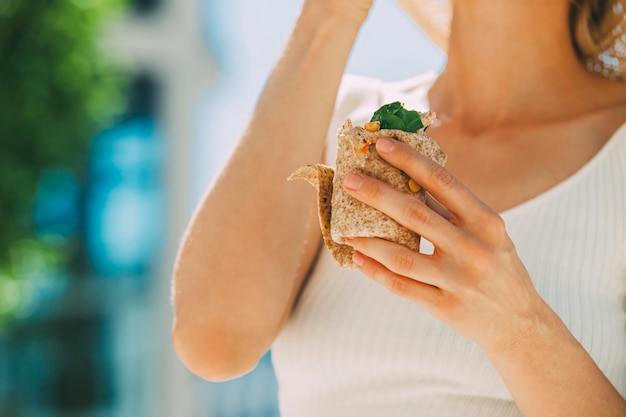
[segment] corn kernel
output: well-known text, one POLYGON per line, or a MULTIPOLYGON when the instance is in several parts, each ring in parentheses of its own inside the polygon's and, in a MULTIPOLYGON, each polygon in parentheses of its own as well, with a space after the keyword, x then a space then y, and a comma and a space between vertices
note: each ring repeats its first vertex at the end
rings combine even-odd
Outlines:
POLYGON ((420 185, 416 183, 413 179, 410 179, 408 183, 409 188, 412 193, 416 193, 420 191, 421 187, 420 185))
POLYGON ((380 130, 380 123, 379 121, 375 121, 373 122, 369 122, 365 123, 364 127, 367 131, 374 132, 380 130))

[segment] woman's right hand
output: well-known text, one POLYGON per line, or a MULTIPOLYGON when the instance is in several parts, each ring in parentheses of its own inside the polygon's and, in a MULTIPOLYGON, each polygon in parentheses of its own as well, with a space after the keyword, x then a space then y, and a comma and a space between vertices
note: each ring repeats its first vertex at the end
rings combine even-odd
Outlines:
POLYGON ((363 22, 367 17, 373 3, 373 0, 305 0, 304 3, 303 11, 314 10, 319 11, 325 15, 338 17, 352 21, 363 22))

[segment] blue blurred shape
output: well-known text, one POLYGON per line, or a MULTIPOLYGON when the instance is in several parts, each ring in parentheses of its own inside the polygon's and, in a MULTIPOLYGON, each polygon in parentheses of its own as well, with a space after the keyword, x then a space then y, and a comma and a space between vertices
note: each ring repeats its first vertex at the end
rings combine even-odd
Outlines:
POLYGON ((124 275, 141 275, 150 265, 159 252, 166 220, 164 191, 161 173, 163 162, 163 146, 154 118, 145 116, 136 116, 122 121, 96 137, 90 151, 87 188, 85 200, 85 247, 95 274, 101 276, 124 275))
POLYGON ((36 231, 41 235, 51 235, 69 238, 78 230, 80 217, 79 212, 80 186, 74 174, 64 169, 52 169, 43 172, 40 178, 36 193, 33 214, 33 220, 36 231))

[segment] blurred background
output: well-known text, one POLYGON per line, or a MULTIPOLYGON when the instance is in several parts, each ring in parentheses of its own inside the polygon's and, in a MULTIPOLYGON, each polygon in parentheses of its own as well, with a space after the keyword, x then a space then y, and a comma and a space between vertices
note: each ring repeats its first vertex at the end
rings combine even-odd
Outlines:
MULTIPOLYGON (((238 138, 299 11, 301 1, 287 0, 0 0, 0 417, 106 416, 111 417, 260 417, 277 415, 276 386, 269 352, 256 369, 242 378, 218 384, 204 381, 187 371, 174 355, 169 336, 171 323, 170 278, 178 244, 192 211, 238 138)), ((441 68, 445 59, 392 0, 379 0, 360 35, 348 65, 348 72, 394 81, 441 68)))

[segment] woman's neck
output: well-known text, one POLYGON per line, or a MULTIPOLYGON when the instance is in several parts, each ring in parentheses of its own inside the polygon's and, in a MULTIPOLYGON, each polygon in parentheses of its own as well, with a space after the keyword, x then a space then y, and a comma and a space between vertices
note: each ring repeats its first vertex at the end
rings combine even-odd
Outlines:
POLYGON ((517 1, 485 0, 454 0, 454 17, 452 23, 447 65, 438 81, 430 92, 431 107, 445 119, 452 119, 455 125, 475 135, 494 127, 513 124, 523 121, 541 122, 572 117, 589 109, 588 83, 602 82, 602 79, 587 72, 579 62, 571 43, 568 18, 570 0, 533 0, 517 1))

